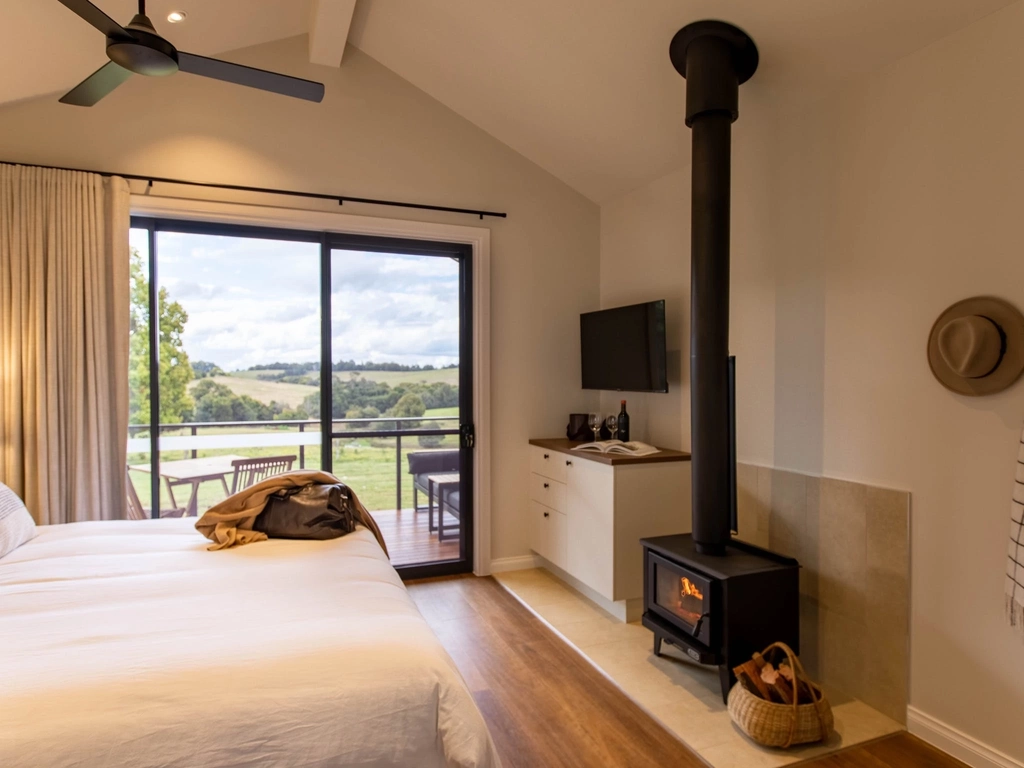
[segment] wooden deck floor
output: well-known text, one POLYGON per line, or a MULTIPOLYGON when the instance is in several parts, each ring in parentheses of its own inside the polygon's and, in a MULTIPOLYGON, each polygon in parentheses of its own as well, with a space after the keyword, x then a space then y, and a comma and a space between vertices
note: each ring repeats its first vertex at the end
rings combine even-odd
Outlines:
MULTIPOLYGON (((707 768, 695 754, 662 727, 492 579, 469 576, 408 582, 409 592, 463 674, 491 732, 505 768, 636 767, 707 768)), ((815 768, 967 768, 961 763, 908 734, 902 733, 800 765, 815 768)))
MULTIPOLYGON (((392 564, 396 566, 455 559, 459 558, 459 542, 457 538, 447 539, 443 542, 439 541, 437 532, 428 531, 428 516, 426 512, 417 513, 410 509, 406 509, 399 512, 393 510, 371 511, 372 515, 377 522, 387 544, 392 564)), ((453 536, 458 532, 452 530, 453 536)))

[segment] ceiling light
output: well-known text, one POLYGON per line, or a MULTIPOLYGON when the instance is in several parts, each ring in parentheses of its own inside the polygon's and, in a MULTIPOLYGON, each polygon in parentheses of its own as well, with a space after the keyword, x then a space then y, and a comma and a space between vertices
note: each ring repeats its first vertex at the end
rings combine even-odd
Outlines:
POLYGON ((167 20, 171 23, 178 23, 182 22, 186 19, 187 15, 184 11, 173 11, 167 15, 167 20))

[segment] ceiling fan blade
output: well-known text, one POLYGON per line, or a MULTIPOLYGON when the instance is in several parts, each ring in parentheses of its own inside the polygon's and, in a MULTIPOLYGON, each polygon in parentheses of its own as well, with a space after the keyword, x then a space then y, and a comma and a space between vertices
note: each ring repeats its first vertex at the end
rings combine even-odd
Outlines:
POLYGON ((59 0, 62 4, 109 37, 121 37, 129 39, 134 39, 130 32, 129 32, 108 16, 104 12, 87 0, 59 0))
POLYGON ((59 102, 79 106, 92 106, 110 93, 129 78, 132 73, 113 62, 108 62, 61 98, 59 102))
POLYGON ((205 57, 178 51, 178 70, 190 73, 319 103, 324 97, 324 84, 312 81, 205 57))

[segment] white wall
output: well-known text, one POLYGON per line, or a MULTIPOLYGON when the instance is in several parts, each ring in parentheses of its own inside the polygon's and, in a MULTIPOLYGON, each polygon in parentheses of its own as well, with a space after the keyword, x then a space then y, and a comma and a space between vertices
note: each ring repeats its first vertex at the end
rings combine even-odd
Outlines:
MULTIPOLYGON (((667 302, 669 394, 626 394, 635 438, 673 449, 690 450, 689 364, 690 216, 690 172, 687 166, 623 196, 601 207, 601 305, 606 307, 665 298, 667 302)), ((773 458, 773 421, 775 324, 763 320, 774 312, 774 280, 771 249, 769 181, 771 156, 765 145, 770 139, 771 116, 759 92, 744 91, 740 122, 734 126, 731 302, 731 352, 737 356, 737 396, 738 454, 741 461, 769 465, 773 458)), ((605 411, 617 410, 618 393, 605 393, 601 405, 605 411)), ((685 95, 684 81, 680 78, 680 99, 685 95)), ((680 141, 689 141, 688 131, 680 134, 680 141)))
POLYGON ((601 214, 601 307, 605 308, 660 299, 666 299, 669 394, 603 393, 601 406, 604 413, 618 412, 619 399, 625 398, 630 416, 631 437, 665 447, 688 449, 690 442, 689 400, 679 396, 688 386, 689 326, 689 222, 689 169, 667 176, 603 207, 601 214))
POLYGON ((1003 623, 1003 590, 1010 494, 1024 405, 1024 380, 999 395, 971 399, 948 392, 933 379, 923 353, 930 327, 941 311, 956 300, 979 294, 999 295, 1024 309, 1024 269, 1020 229, 1024 193, 1024 3, 1018 3, 943 40, 849 90, 836 104, 834 225, 825 280, 825 389, 824 470, 828 474, 912 491, 912 609, 911 704, 1024 761, 1024 643, 1003 623))
MULTIPOLYGON (((911 705, 990 746, 1024 761, 1024 644, 1004 622, 1002 592, 1009 503, 1017 444, 1024 412, 1024 380, 996 397, 966 398, 949 393, 934 380, 926 363, 925 344, 932 322, 947 305, 974 294, 998 294, 1024 309, 1024 264, 1019 227, 1024 195, 1024 3, 1018 3, 818 102, 801 104, 793 95, 774 104, 755 78, 741 90, 741 117, 735 128, 733 235, 732 346, 740 360, 738 431, 741 460, 911 491, 911 705)), ((686 169, 602 206, 602 302, 668 296, 687 305, 688 241, 686 169)), ((647 408, 649 435, 688 444, 688 394, 684 387, 647 408)), ((685 335, 687 307, 675 307, 673 331, 685 335)))
POLYGON ((484 225, 492 229, 492 553, 496 558, 527 553, 521 488, 528 472, 523 447, 530 436, 563 434, 569 412, 596 407, 596 398, 579 387, 578 314, 598 305, 599 212, 596 205, 357 50, 349 48, 340 70, 308 64, 306 38, 296 38, 241 51, 231 59, 326 82, 325 102, 316 105, 186 75, 163 80, 135 78, 98 105, 88 110, 60 105, 53 96, 0 109, 0 159, 96 169, 507 211, 508 219, 479 221, 460 216, 345 204, 345 212, 484 225))

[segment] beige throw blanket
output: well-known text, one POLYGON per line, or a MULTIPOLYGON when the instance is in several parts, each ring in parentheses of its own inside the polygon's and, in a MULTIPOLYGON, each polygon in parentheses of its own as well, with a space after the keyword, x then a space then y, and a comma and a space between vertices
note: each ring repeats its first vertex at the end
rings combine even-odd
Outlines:
MULTIPOLYGON (((286 473, 269 478, 235 494, 209 509, 196 523, 196 529, 215 544, 208 549, 215 550, 266 540, 266 534, 252 529, 255 518, 262 511, 269 496, 281 490, 297 488, 316 483, 325 484, 334 484, 342 482, 332 474, 313 470, 300 470, 286 473)), ((383 537, 375 521, 358 499, 355 493, 351 492, 354 515, 357 521, 371 531, 387 555, 387 548, 383 537)))

